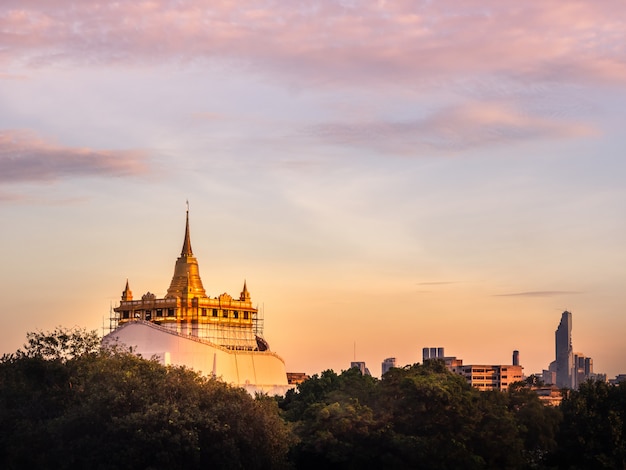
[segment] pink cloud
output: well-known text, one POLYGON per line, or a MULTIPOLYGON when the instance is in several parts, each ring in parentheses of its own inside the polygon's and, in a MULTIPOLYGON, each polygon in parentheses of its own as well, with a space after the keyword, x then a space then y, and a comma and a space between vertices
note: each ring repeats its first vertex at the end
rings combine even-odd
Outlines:
POLYGON ((497 0, 481 0, 422 2, 406 1, 354 2, 353 7, 341 1, 309 2, 242 0, 151 1, 125 0, 114 2, 76 2, 68 0, 5 0, 0 7, 0 42, 5 47, 0 59, 6 64, 88 63, 149 62, 167 60, 224 59, 250 63, 262 70, 279 72, 299 80, 332 83, 352 83, 390 78, 411 82, 465 74, 503 74, 538 79, 624 83, 626 79, 626 11, 621 0, 590 1, 532 0, 514 3, 497 0))
POLYGON ((476 102, 447 108, 420 119, 401 121, 374 121, 322 124, 309 129, 311 135, 331 143, 374 148, 385 153, 393 153, 405 155, 415 155, 434 150, 443 151, 456 151, 488 145, 519 142, 531 139, 553 139, 594 136, 598 131, 588 126, 574 121, 558 120, 524 113, 505 103, 476 102))
POLYGON ((136 150, 99 150, 87 148, 67 147, 41 138, 31 132, 18 130, 0 130, 0 183, 5 183, 43 181, 51 181, 63 178, 82 176, 114 176, 121 177, 139 175, 148 171, 145 152, 136 150))

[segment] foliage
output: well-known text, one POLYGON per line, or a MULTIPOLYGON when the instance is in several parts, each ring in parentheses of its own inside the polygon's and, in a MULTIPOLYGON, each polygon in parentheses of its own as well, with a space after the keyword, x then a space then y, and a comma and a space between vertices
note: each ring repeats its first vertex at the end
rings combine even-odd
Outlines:
POLYGON ((554 460, 560 468, 583 469, 601 469, 626 468, 626 385, 613 386, 603 382, 589 381, 582 384, 577 391, 569 391, 569 396, 563 400, 562 407, 564 418, 558 434, 558 451, 554 460))
POLYGON ((85 354, 92 354, 98 352, 100 348, 100 338, 95 330, 89 331, 85 329, 76 328, 70 329, 61 327, 57 327, 53 332, 31 332, 27 333, 27 342, 24 346, 24 350, 17 350, 17 357, 35 357, 47 360, 58 360, 62 361, 81 356, 85 354))
POLYGON ((541 375, 535 374, 531 374, 531 375, 527 377, 524 381, 527 385, 541 387, 541 386, 545 386, 545 383, 541 375))
POLYGON ((301 384, 296 392, 288 393, 281 402, 285 418, 295 423, 294 430, 300 440, 291 452, 297 468, 421 468, 425 469, 488 468, 522 468, 530 462, 524 451, 526 434, 520 431, 524 408, 521 396, 516 402, 518 406, 513 406, 512 396, 499 392, 481 392, 469 386, 463 378, 448 371, 440 361, 429 361, 425 364, 391 369, 380 381, 361 375, 355 368, 338 375, 331 371, 326 371, 301 384))
POLYGON ((589 381, 565 398, 560 408, 545 406, 525 382, 515 383, 507 392, 481 392, 469 386, 463 378, 450 372, 440 360, 389 370, 380 381, 351 368, 338 374, 330 369, 312 377, 282 397, 250 396, 244 391, 180 367, 166 367, 123 350, 101 349, 95 331, 57 329, 50 333, 29 333, 24 349, 0 359, 0 468, 178 469, 213 468, 233 469, 296 468, 358 469, 362 468, 427 469, 581 469, 626 468, 626 388, 589 381))
POLYGON ((81 339, 81 332, 68 336, 61 330, 62 338, 52 338, 53 334, 38 334, 23 353, 4 357, 0 363, 0 467, 8 469, 29 468, 151 469, 204 468, 245 469, 278 468, 286 465, 286 456, 290 441, 289 429, 279 416, 276 402, 266 397, 253 398, 242 389, 236 389, 214 379, 204 378, 185 368, 165 367, 156 362, 142 359, 129 352, 91 349, 89 333, 81 339))
POLYGON ((520 437, 523 441, 524 453, 524 459, 529 467, 538 468, 547 462, 549 457, 557 448, 556 435, 562 419, 562 413, 560 409, 552 406, 547 406, 542 403, 537 394, 522 383, 511 385, 508 391, 508 406, 514 415, 520 437))

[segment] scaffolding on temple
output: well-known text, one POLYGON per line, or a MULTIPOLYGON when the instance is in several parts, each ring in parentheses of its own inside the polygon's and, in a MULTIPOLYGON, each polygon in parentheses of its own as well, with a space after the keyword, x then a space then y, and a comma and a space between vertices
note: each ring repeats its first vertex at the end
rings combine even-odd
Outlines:
MULTIPOLYGON (((231 350, 264 351, 270 348, 263 336, 264 324, 264 315, 263 310, 254 309, 251 313, 251 324, 237 324, 233 322, 200 322, 194 319, 179 318, 175 321, 166 321, 161 317, 146 316, 145 313, 131 316, 127 321, 145 321, 158 326, 162 329, 179 335, 190 336, 231 350)), ((117 329, 120 325, 122 317, 119 311, 111 306, 109 314, 108 329, 103 323, 103 334, 105 335, 117 329)))

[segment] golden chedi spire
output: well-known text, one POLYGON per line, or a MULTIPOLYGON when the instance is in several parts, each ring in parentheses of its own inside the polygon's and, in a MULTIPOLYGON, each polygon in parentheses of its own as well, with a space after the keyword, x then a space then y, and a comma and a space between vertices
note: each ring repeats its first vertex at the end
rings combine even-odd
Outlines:
POLYGON ((187 201, 186 221, 186 225, 183 246, 181 252, 181 256, 193 256, 190 240, 189 223, 189 206, 187 201))
POLYGON ((185 235, 180 257, 176 261, 174 274, 165 298, 183 298, 206 297, 206 293, 200 277, 197 259, 193 255, 190 239, 189 220, 189 209, 187 204, 186 220, 185 235))

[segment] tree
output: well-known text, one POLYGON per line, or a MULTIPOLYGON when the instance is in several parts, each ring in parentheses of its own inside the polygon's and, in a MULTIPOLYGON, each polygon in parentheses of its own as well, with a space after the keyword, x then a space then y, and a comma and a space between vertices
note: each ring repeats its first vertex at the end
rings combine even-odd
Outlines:
POLYGON ((572 390, 562 402, 563 421, 557 438, 559 446, 555 459, 560 468, 587 469, 626 468, 626 387, 610 385, 604 382, 590 380, 581 384, 578 390, 572 390))
POLYGON ((145 360, 126 351, 90 348, 91 336, 59 330, 60 338, 53 333, 32 335, 27 350, 3 358, 0 362, 0 467, 10 469, 24 468, 155 469, 190 469, 211 467, 229 469, 251 468, 258 469, 284 467, 291 439, 290 430, 279 415, 276 403, 267 397, 252 398, 247 392, 180 367, 166 367, 153 360, 145 360))
POLYGON ((31 332, 27 333, 27 342, 24 346, 24 350, 17 350, 17 357, 35 357, 47 360, 57 360, 64 361, 87 354, 93 354, 98 352, 101 346, 99 336, 95 330, 89 331, 83 328, 66 328, 58 326, 53 332, 31 332))
POLYGON ((382 382, 381 404, 387 403, 388 420, 393 447, 391 451, 399 460, 396 466, 406 468, 451 469, 458 468, 518 468, 521 457, 521 443, 518 437, 514 420, 508 411, 500 392, 481 392, 469 386, 465 379, 448 371, 442 361, 428 361, 423 365, 408 366, 402 369, 394 369, 384 376, 382 382))
POLYGON ((499 392, 483 393, 469 386, 463 378, 448 371, 442 361, 430 361, 426 364, 391 369, 380 381, 363 376, 356 370, 344 371, 339 375, 327 370, 320 376, 314 376, 300 385, 297 391, 287 395, 281 404, 287 419, 294 422, 294 430, 300 442, 293 448, 293 459, 298 468, 395 468, 399 469, 516 468, 523 466, 523 440, 519 433, 515 415, 509 408, 507 394, 499 392))
POLYGON ((522 381, 510 386, 508 392, 508 408, 513 414, 517 423, 519 434, 524 443, 524 458, 528 467, 533 468, 539 468, 547 464, 550 456, 557 448, 556 436, 562 419, 562 414, 559 408, 543 404, 539 398, 536 392, 527 387, 522 381))
POLYGON ((358 369, 352 368, 338 374, 330 370, 324 371, 320 376, 316 375, 298 385, 297 391, 289 391, 280 403, 287 420, 294 422, 294 431, 299 441, 292 450, 292 458, 298 468, 362 468, 374 465, 377 459, 379 430, 380 424, 374 417, 374 413, 368 404, 372 402, 378 381, 370 376, 362 375, 358 369))

